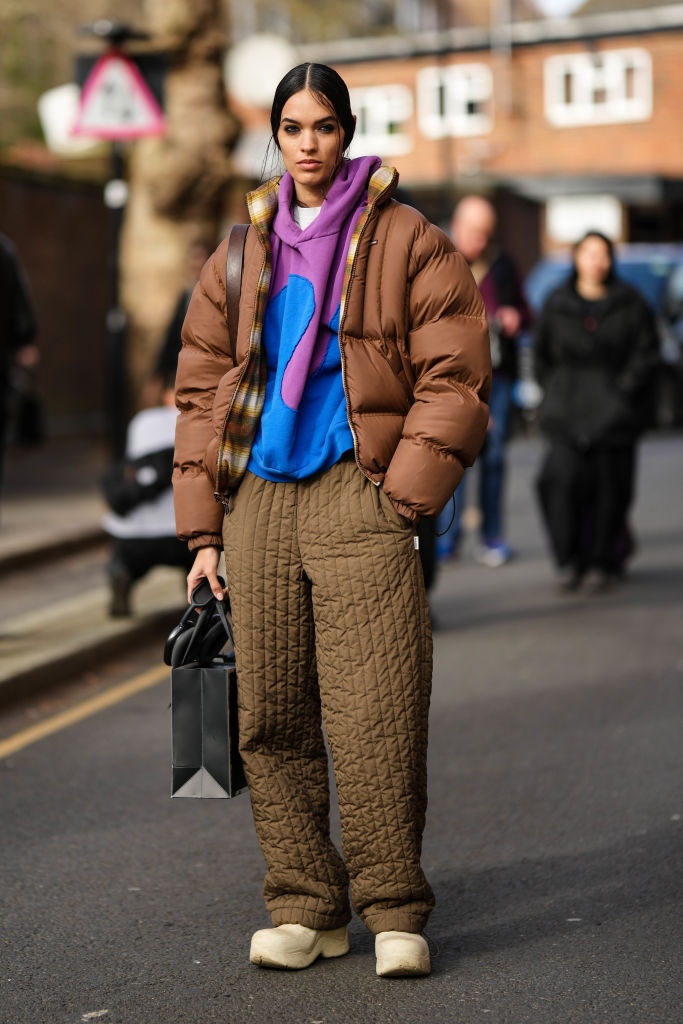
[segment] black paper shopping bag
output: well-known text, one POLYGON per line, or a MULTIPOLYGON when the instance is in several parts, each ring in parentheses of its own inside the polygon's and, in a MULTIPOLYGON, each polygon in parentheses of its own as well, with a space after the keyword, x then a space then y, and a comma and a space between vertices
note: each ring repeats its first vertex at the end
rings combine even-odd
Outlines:
POLYGON ((233 798, 247 787, 238 745, 237 696, 237 682, 234 657, 202 665, 195 663, 172 668, 172 740, 173 750, 172 797, 219 798, 233 798))

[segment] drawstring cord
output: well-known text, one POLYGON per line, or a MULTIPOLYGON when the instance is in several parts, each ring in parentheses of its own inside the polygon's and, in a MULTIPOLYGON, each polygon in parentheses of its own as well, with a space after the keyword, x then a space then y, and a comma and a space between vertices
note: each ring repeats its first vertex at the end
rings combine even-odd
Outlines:
POLYGON ((446 528, 442 532, 438 532, 434 531, 436 537, 441 537, 447 534, 454 522, 456 513, 456 509, 455 494, 453 494, 451 499, 453 503, 453 509, 451 517, 449 522, 446 528))

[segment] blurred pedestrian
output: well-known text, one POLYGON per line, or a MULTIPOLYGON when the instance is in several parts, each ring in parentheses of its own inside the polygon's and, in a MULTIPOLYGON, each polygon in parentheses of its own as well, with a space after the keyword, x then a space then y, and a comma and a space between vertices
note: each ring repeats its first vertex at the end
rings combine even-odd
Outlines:
POLYGON ((9 411, 8 405, 12 371, 13 367, 19 367, 28 372, 35 368, 39 360, 39 352, 34 340, 37 329, 34 311, 24 273, 14 247, 7 237, 0 233, 0 489, 2 485, 4 458, 9 411))
MULTIPOLYGON (((483 197, 471 195, 462 199, 455 208, 451 223, 451 233, 457 249, 468 263, 482 296, 489 320, 491 357, 493 370, 491 393, 489 402, 490 416, 486 442, 478 460, 479 486, 478 501, 481 541, 475 552, 476 559, 490 568, 500 567, 510 559, 512 550, 505 537, 504 504, 505 467, 513 389, 517 376, 517 344, 521 331, 530 323, 530 315, 516 269, 510 257, 497 246, 495 239, 497 219, 494 207, 483 197)), ((465 496, 466 478, 456 492, 453 505, 448 505, 438 519, 437 555, 441 559, 457 553, 462 531, 461 520, 465 496)))
POLYGON ((356 127, 346 85, 333 68, 304 63, 287 74, 277 87, 271 113, 272 136, 287 172, 251 192, 235 362, 226 332, 226 242, 205 267, 187 312, 178 372, 175 489, 178 532, 197 553, 187 588, 207 577, 220 598, 216 569, 222 545, 234 618, 239 698, 240 745, 250 790, 256 830, 267 865, 264 894, 274 927, 255 932, 250 959, 261 966, 306 967, 318 956, 338 956, 348 951, 349 881, 354 907, 375 937, 378 974, 428 974, 430 954, 421 933, 435 900, 419 861, 426 806, 426 744, 431 671, 431 631, 414 527, 419 516, 438 514, 485 439, 490 364, 485 309, 468 268, 447 237, 415 210, 391 200, 399 176, 375 157, 345 158, 356 127), (342 827, 343 859, 330 840, 328 770, 322 722, 334 760, 342 827))
POLYGON ((161 406, 142 410, 130 422, 127 433, 125 459, 109 468, 103 480, 104 493, 112 511, 103 519, 103 526, 112 539, 110 560, 107 568, 110 591, 110 615, 115 617, 131 615, 130 597, 134 584, 155 567, 161 565, 178 567, 188 572, 195 558, 176 536, 172 486, 171 482, 175 431, 177 416, 174 388, 166 386, 161 406))
POLYGON ((630 546, 627 531, 627 511, 633 495, 636 440, 646 424, 650 405, 649 392, 657 362, 657 338, 652 312, 637 292, 616 276, 612 242, 600 232, 590 231, 575 245, 573 271, 569 279, 549 296, 536 327, 534 350, 536 371, 544 392, 539 424, 549 443, 536 486, 562 589, 573 590, 584 580, 589 589, 602 592, 621 571, 630 546))
POLYGON ((201 270, 212 252, 212 247, 202 240, 197 240, 190 245, 187 254, 186 285, 178 296, 171 318, 166 328, 163 341, 158 353, 151 377, 144 391, 144 404, 152 406, 160 400, 166 381, 175 379, 178 357, 182 347, 182 327, 194 288, 199 278, 201 270))

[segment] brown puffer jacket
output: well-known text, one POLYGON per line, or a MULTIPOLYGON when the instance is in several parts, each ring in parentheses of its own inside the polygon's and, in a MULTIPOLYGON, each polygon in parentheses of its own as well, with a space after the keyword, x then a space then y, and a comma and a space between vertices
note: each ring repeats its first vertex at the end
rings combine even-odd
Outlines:
MULTIPOLYGON (((340 338, 348 416, 359 467, 376 485, 382 485, 399 512, 410 519, 436 515, 450 498, 466 467, 472 464, 484 440, 488 421, 487 401, 490 382, 490 353, 487 321, 483 303, 468 267, 447 236, 415 210, 390 199, 399 178, 395 171, 373 204, 360 239, 344 299, 340 338)), ((260 277, 267 254, 259 233, 252 227, 247 234, 235 365, 230 357, 226 320, 226 239, 203 268, 186 316, 178 368, 176 400, 179 410, 173 475, 177 533, 192 549, 209 545, 221 546, 222 505, 214 498, 218 446, 236 384, 247 358, 260 277)))

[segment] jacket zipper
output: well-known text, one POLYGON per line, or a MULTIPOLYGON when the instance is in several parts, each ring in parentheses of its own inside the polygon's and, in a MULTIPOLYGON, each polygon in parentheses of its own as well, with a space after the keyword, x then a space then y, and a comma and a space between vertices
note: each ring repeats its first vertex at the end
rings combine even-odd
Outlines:
POLYGON ((359 459, 358 444, 356 433, 351 421, 350 406, 346 377, 346 366, 344 354, 344 347, 341 342, 342 329, 345 323, 347 310, 347 297, 350 290, 360 249, 361 242, 376 205, 376 201, 366 212, 366 219, 359 234, 352 262, 346 291, 342 297, 343 310, 339 330, 339 343, 342 373, 342 380, 346 403, 348 421, 354 445, 354 455, 357 466, 360 470, 373 485, 379 487, 380 483, 372 479, 362 466, 359 459))

